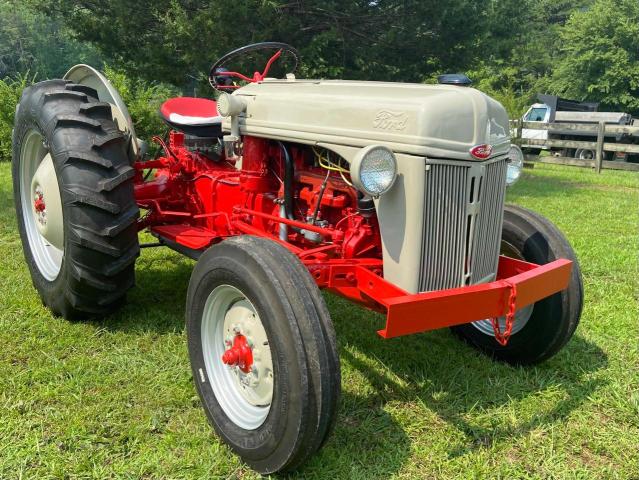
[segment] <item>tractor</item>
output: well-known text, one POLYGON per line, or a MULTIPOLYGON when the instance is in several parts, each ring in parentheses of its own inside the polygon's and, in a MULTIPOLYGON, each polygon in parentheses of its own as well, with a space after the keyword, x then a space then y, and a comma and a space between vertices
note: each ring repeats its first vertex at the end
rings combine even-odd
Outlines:
POLYGON ((119 93, 101 73, 88 65, 76 65, 62 79, 42 81, 25 89, 15 114, 12 169, 15 206, 25 259, 38 294, 53 314, 70 320, 105 316, 121 306, 135 281, 135 263, 140 251, 139 232, 148 231, 157 242, 195 260, 186 298, 186 332, 193 380, 205 412, 216 433, 255 471, 266 474, 297 469, 327 441, 337 417, 341 384, 337 337, 321 288, 386 316, 378 336, 387 339, 448 327, 463 341, 496 360, 518 365, 537 364, 557 353, 574 334, 582 309, 583 286, 577 259, 567 240, 550 221, 528 209, 505 204, 506 188, 520 177, 523 165, 522 151, 510 142, 508 113, 497 101, 469 86, 464 75, 446 75, 436 85, 365 81, 299 79, 294 75, 300 56, 294 47, 276 41, 245 46, 223 56, 211 67, 209 78, 218 100, 190 97, 169 98, 158 111, 168 128, 153 138, 158 153, 136 137, 135 126, 119 93))

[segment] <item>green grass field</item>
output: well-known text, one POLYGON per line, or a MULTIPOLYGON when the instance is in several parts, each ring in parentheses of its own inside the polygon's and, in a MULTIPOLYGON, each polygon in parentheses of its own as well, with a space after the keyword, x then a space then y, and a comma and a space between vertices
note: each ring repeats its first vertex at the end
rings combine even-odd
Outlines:
MULTIPOLYGON (((375 333, 383 319, 333 296, 326 296, 340 343, 343 394, 337 427, 326 447, 303 470, 299 477, 323 479, 448 478, 639 478, 639 432, 637 268, 639 212, 639 178, 636 174, 606 171, 601 176, 584 169, 538 165, 509 192, 509 200, 545 214, 566 233, 580 258, 585 284, 585 310, 575 337, 559 355, 535 368, 515 368, 497 364, 458 342, 446 329, 383 342, 375 333)), ((193 262, 167 249, 146 249, 137 263, 137 287, 130 293, 128 302, 117 314, 98 322, 71 323, 51 315, 42 305, 30 282, 16 228, 9 164, 1 163, 0 172, 0 479, 115 478, 189 479, 194 478, 257 478, 211 433, 190 378, 183 321, 185 295, 193 262)))

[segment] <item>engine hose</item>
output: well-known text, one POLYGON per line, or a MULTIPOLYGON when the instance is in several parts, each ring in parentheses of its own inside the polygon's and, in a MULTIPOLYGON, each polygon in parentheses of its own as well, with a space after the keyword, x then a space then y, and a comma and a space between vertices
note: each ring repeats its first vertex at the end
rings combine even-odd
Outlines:
POLYGON ((294 200, 293 191, 294 169, 294 164, 286 147, 281 141, 277 141, 284 154, 285 168, 285 173, 283 182, 284 184, 284 200, 285 214, 287 219, 295 220, 293 213, 293 204, 294 200))

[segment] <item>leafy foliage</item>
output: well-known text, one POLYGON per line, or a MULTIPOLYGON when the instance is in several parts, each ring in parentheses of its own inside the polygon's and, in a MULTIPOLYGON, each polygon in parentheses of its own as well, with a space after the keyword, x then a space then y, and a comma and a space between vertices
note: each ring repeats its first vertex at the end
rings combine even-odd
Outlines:
POLYGON ((10 159, 12 150, 12 132, 16 107, 18 103, 23 89, 28 85, 33 83, 34 77, 27 74, 17 76, 13 78, 0 79, 0 160, 10 159))
MULTIPOLYGON (((268 40, 284 41, 297 47, 304 58, 298 76, 415 82, 432 81, 440 73, 460 71, 468 73, 477 87, 501 101, 513 117, 521 114, 539 92, 559 94, 565 97, 602 102, 602 108, 639 113, 639 2, 635 0, 452 0, 445 2, 430 0, 315 0, 295 1, 273 0, 220 1, 188 0, 113 0, 106 2, 87 0, 0 0, 0 79, 10 77, 0 91, 0 132, 10 132, 13 114, 15 76, 31 70, 40 78, 59 78, 73 64, 84 62, 101 68, 104 61, 115 68, 107 71, 126 101, 142 138, 161 131, 162 125, 156 114, 160 101, 181 91, 199 95, 211 95, 206 79, 210 65, 222 54, 245 44, 268 40)), ((0 158, 6 157, 8 136, 0 137, 0 158)))
POLYGON ((36 11, 26 3, 6 0, 0 0, 0 79, 28 71, 34 72, 40 78, 60 78, 73 65, 79 63, 87 63, 100 66, 97 50, 93 46, 76 40, 72 31, 64 26, 62 20, 50 18, 42 13, 36 11))
POLYGON ((121 71, 105 66, 105 74, 109 80, 118 91, 126 105, 133 120, 137 136, 149 142, 151 137, 160 133, 166 128, 158 113, 161 103, 171 97, 179 95, 178 89, 169 85, 133 79, 121 71))
POLYGON ((305 69, 300 73, 313 76, 406 81, 422 81, 428 73, 442 68, 457 69, 465 67, 479 54, 480 40, 487 25, 487 16, 484 11, 490 0, 451 0, 447 2, 412 0, 389 0, 344 2, 337 0, 311 0, 303 2, 266 1, 260 0, 207 2, 195 0, 165 0, 90 2, 83 0, 36 0, 49 14, 64 20, 82 39, 97 44, 107 60, 133 74, 147 79, 167 81, 183 87, 191 85, 194 79, 202 81, 212 61, 227 51, 249 43, 267 40, 285 41, 299 48, 304 58, 305 69))
POLYGON ((639 2, 635 0, 596 0, 590 10, 574 12, 561 33, 562 49, 563 54, 552 77, 550 87, 563 95, 581 100, 600 101, 605 107, 629 110, 639 113, 639 2))

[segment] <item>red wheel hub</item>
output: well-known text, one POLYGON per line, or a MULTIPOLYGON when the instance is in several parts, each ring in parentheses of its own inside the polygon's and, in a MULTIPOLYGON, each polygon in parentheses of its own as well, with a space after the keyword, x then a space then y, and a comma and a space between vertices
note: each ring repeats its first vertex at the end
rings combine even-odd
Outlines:
POLYGON ((248 373, 251 371, 251 367, 253 363, 253 358, 252 351, 245 336, 238 333, 234 338, 232 346, 226 350, 222 356, 222 362, 227 365, 232 366, 238 366, 244 373, 248 373))
POLYGON ((46 206, 42 194, 38 194, 34 202, 34 208, 36 212, 41 212, 45 210, 46 206))

